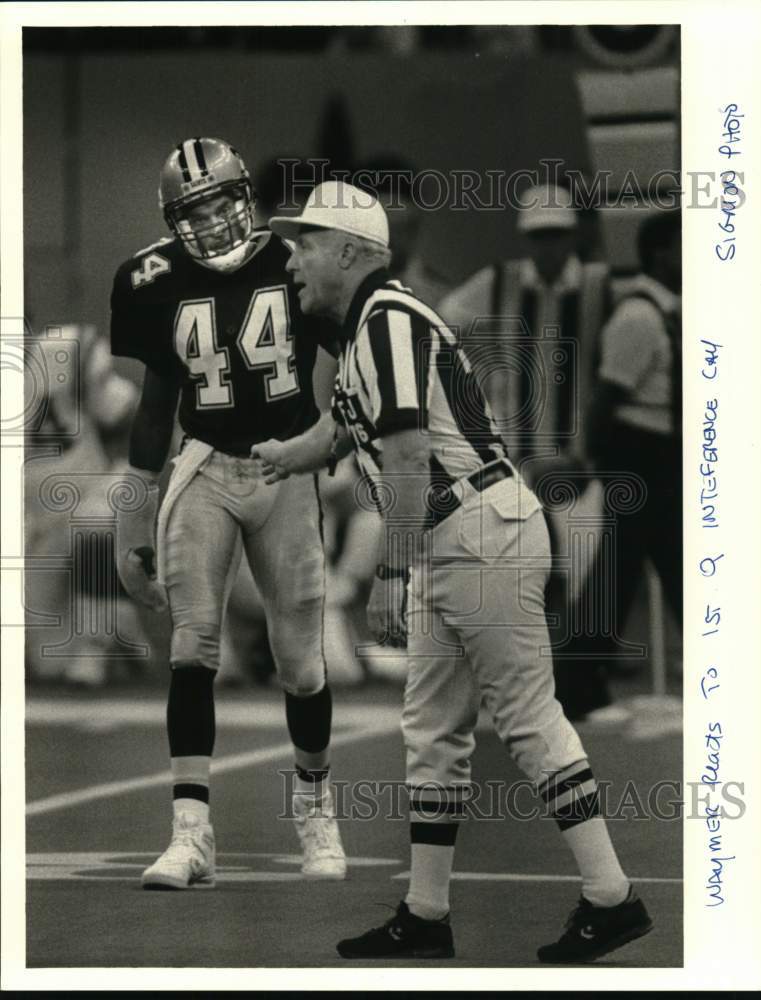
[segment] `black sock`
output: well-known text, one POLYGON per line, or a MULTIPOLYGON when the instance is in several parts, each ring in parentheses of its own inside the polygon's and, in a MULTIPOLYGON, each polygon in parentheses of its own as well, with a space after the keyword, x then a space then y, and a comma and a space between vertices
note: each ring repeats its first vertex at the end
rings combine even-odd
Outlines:
POLYGON ((291 739, 295 747, 307 753, 321 753, 329 745, 332 719, 332 701, 330 689, 326 681, 322 689, 315 694, 304 697, 295 696, 289 692, 285 691, 286 720, 291 739))
POLYGON ((215 672, 205 667, 193 666, 172 669, 167 709, 167 727, 171 757, 195 756, 212 757, 215 739, 215 716, 213 687, 215 672))

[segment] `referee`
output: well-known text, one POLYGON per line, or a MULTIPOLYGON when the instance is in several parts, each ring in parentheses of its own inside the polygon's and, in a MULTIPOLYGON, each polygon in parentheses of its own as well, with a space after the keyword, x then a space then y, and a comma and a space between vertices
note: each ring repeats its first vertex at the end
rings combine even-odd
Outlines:
POLYGON ((337 944, 341 957, 360 959, 403 957, 441 959, 455 956, 449 912, 449 886, 458 821, 469 785, 475 728, 482 699, 508 752, 535 785, 574 856, 582 878, 582 896, 558 941, 538 949, 540 962, 588 962, 648 932, 653 924, 620 866, 599 809, 597 787, 582 744, 555 698, 551 658, 540 654, 549 644, 544 613, 544 591, 550 564, 549 541, 539 502, 510 464, 489 408, 467 362, 441 317, 388 275, 388 222, 377 200, 346 184, 330 181, 314 189, 300 217, 271 219, 273 232, 294 243, 287 268, 293 275, 304 312, 325 315, 342 324, 342 349, 332 411, 301 438, 254 446, 267 482, 320 467, 353 448, 383 512, 386 530, 368 610, 369 622, 380 637, 407 637, 409 670, 402 718, 411 806, 411 870, 409 892, 387 924, 337 944))

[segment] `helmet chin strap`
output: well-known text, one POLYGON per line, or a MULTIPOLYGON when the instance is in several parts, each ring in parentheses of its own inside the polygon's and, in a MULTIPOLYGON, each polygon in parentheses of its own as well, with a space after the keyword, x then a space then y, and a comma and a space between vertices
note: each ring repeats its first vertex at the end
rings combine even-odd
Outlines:
POLYGON ((254 236, 259 234, 252 233, 251 239, 224 254, 209 258, 194 257, 197 263, 216 271, 225 272, 234 271, 244 264, 253 253, 256 246, 254 236))

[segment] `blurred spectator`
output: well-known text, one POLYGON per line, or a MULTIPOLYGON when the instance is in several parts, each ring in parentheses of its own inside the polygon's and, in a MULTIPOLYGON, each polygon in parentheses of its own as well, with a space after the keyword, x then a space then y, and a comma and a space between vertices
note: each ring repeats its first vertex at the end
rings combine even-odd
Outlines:
POLYGON ((100 686, 109 679, 109 667, 146 639, 133 603, 122 592, 115 571, 112 534, 108 534, 116 514, 109 502, 109 490, 115 481, 114 475, 126 462, 126 438, 138 395, 134 384, 113 371, 110 353, 92 326, 64 326, 61 338, 29 337, 29 367, 45 372, 45 378, 36 381, 29 409, 34 426, 28 426, 24 483, 27 632, 27 667, 31 680, 62 680, 86 686, 100 686), (77 498, 69 511, 67 499, 77 498))
POLYGON ((440 302, 440 311, 447 322, 458 328, 464 348, 482 376, 481 381, 514 460, 521 464, 523 473, 533 486, 549 467, 578 467, 584 448, 579 418, 580 404, 591 382, 592 362, 606 308, 608 289, 608 270, 601 262, 582 263, 577 253, 578 219, 567 189, 542 184, 525 192, 516 225, 528 243, 529 255, 522 259, 502 259, 482 269, 440 302))
POLYGON ((393 277, 397 278, 427 304, 434 308, 450 288, 447 280, 428 265, 421 254, 420 241, 423 223, 423 215, 412 198, 412 187, 415 168, 409 163, 392 154, 386 155, 381 154, 358 166, 354 173, 354 183, 378 198, 386 211, 389 224, 389 241, 393 256, 389 270, 393 277))
POLYGON ((649 558, 658 571, 667 600, 681 630, 682 614, 681 308, 681 213, 670 211, 646 218, 638 233, 638 253, 643 272, 619 286, 619 301, 603 331, 598 379, 591 397, 587 422, 588 447, 598 469, 612 482, 618 469, 639 476, 643 489, 643 504, 628 515, 609 511, 616 524, 612 554, 600 547, 578 604, 585 626, 576 644, 579 661, 562 664, 558 677, 561 699, 570 718, 579 718, 592 713, 601 720, 607 715, 601 710, 610 705, 607 676, 642 576, 644 560, 649 558), (583 618, 594 608, 603 616, 595 621, 583 618))
MULTIPOLYGON (((568 189, 541 184, 524 192, 518 216, 517 231, 525 237, 529 253, 524 259, 501 259, 479 271, 440 302, 439 312, 457 330, 493 411, 512 459, 543 501, 559 486, 577 493, 576 514, 580 505, 599 505, 596 491, 588 491, 583 424, 581 420, 582 402, 589 392, 600 329, 608 307, 609 283, 607 266, 597 262, 581 262, 578 253, 578 218, 568 189)), ((555 565, 546 597, 553 644, 564 641, 568 631, 568 580, 557 564, 570 555, 568 511, 549 511, 547 517, 555 565)))

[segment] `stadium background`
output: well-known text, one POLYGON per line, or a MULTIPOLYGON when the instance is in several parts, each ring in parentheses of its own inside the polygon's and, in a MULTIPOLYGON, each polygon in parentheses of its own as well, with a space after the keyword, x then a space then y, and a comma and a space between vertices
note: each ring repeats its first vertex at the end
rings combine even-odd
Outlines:
MULTIPOLYGON (((24 30, 24 80, 25 246, 28 290, 36 323, 93 323, 106 331, 112 270, 122 259, 165 233, 156 201, 157 169, 175 142, 190 134, 220 135, 237 144, 251 169, 277 155, 326 158, 343 168, 381 153, 394 153, 412 162, 419 171, 500 170, 538 169, 540 159, 561 159, 564 170, 611 171, 610 194, 614 199, 630 170, 644 187, 656 172, 679 170, 677 30, 662 25, 640 50, 608 56, 616 70, 593 59, 570 28, 513 37, 508 29, 493 28, 475 38, 451 28, 406 54, 360 48, 361 35, 332 41, 319 28, 303 51, 281 49, 290 41, 288 31, 230 33, 229 29, 131 31, 126 29, 24 30)), ((456 283, 505 252, 519 255, 524 250, 514 229, 514 211, 457 211, 447 207, 428 213, 422 251, 434 268, 456 283)), ((634 267, 635 196, 603 213, 602 249, 618 271, 634 267)), ((425 193, 433 204, 437 193, 430 187, 425 193)))
MULTIPOLYGON (((379 154, 399 155, 423 171, 532 169, 549 158, 586 174, 608 169, 614 197, 630 169, 644 182, 658 171, 677 171, 679 160, 679 53, 677 29, 662 26, 618 29, 531 28, 511 29, 49 29, 24 31, 24 191, 26 312, 35 330, 61 325, 73 335, 107 336, 110 283, 117 263, 165 233, 156 202, 157 168, 175 141, 187 135, 212 133, 234 141, 251 168, 275 156, 322 157, 343 168, 379 154)), ((328 964, 333 959, 313 918, 323 908, 334 908, 337 939, 364 899, 396 898, 399 883, 378 883, 382 863, 405 865, 405 824, 374 821, 346 831, 347 847, 358 859, 348 900, 335 887, 321 888, 305 906, 285 856, 276 816, 281 791, 275 769, 289 764, 276 750, 284 738, 281 705, 275 692, 239 692, 220 704, 219 758, 242 760, 219 779, 216 812, 221 850, 242 852, 228 861, 230 886, 223 885, 208 908, 219 929, 211 936, 198 928, 198 902, 183 899, 169 938, 159 944, 145 928, 166 926, 167 904, 147 913, 133 883, 140 861, 163 842, 167 791, 161 781, 164 752, 158 673, 141 673, 130 687, 61 694, 52 676, 30 687, 27 739, 30 875, 28 961, 35 965, 117 965, 120 957, 117 926, 126 922, 134 965, 328 964), (277 921, 297 909, 307 953, 297 956, 283 943, 277 921), (252 900, 250 883, 266 914, 255 942, 237 935, 252 900), (116 924, 110 902, 114 884, 126 889, 116 924)), ((526 924, 506 955, 498 937, 485 931, 500 921, 500 880, 466 880, 456 885, 455 903, 467 928, 462 964, 530 964, 534 937, 552 932, 565 907, 551 879, 570 881, 568 859, 559 857, 553 831, 515 822, 501 835, 494 824, 473 824, 457 860, 464 872, 515 874, 526 924)), ((648 892, 668 934, 622 955, 621 964, 680 964, 681 867, 678 823, 617 824, 614 833, 631 872, 652 883, 648 892)), ((335 771, 347 780, 401 776, 401 750, 395 727, 400 692, 372 685, 343 694, 335 714, 346 744, 336 749, 335 771)), ((522 253, 513 213, 441 210, 426 214, 421 253, 431 266, 453 283, 500 256, 522 253)), ((681 774, 679 742, 674 728, 635 725, 627 731, 581 732, 619 790, 631 778, 641 790, 681 774)), ((649 204, 636 198, 584 219, 586 255, 607 260, 616 274, 633 270, 635 228, 649 204)), ((481 774, 517 778, 490 732, 482 732, 476 765, 481 774)), ((617 681, 628 698, 650 692, 652 683, 646 670, 617 681)), ((631 627, 639 641, 648 641, 648 616, 643 604, 631 627)), ((121 361, 116 370, 135 381, 140 371, 121 361)), ((37 607, 35 613, 66 614, 66 609, 37 607)))

